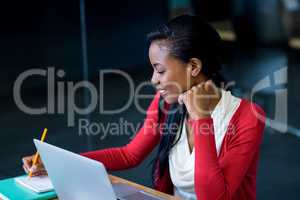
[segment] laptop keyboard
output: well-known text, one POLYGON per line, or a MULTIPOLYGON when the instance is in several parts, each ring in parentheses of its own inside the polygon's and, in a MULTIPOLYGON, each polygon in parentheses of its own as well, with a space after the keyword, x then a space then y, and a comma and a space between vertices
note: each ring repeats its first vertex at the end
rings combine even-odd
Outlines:
POLYGON ((163 199, 156 196, 146 193, 142 191, 138 191, 140 192, 137 192, 133 194, 129 195, 125 197, 123 198, 125 199, 119 199, 122 200, 161 200, 163 199))
POLYGON ((162 200, 162 198, 154 196, 155 195, 148 194, 141 191, 139 192, 137 192, 133 194, 129 195, 125 197, 120 197, 116 199, 118 200, 162 200))
POLYGON ((141 190, 139 190, 134 187, 123 184, 113 184, 113 188, 118 200, 162 200, 162 198, 161 198, 145 192, 141 190))

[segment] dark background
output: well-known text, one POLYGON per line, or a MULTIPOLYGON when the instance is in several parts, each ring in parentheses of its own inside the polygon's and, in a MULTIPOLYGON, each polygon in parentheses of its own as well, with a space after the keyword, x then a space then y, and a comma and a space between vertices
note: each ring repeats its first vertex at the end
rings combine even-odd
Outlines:
MULTIPOLYGON (((275 95, 277 89, 287 89, 288 101, 288 132, 282 133, 268 125, 261 150, 257 189, 258 199, 299 199, 300 167, 300 135, 298 115, 300 109, 298 92, 300 59, 299 1, 260 0, 234 0, 230 1, 204 0, 161 1, 157 0, 147 1, 128 0, 118 1, 107 1, 85 0, 88 73, 89 80, 98 86, 98 71, 105 69, 121 69, 129 73, 137 84, 150 79, 152 70, 148 63, 146 34, 176 15, 183 13, 198 14, 218 28, 219 32, 226 31, 235 34, 235 39, 224 39, 224 65, 223 76, 236 83, 232 90, 238 96, 247 98, 256 82, 266 77, 271 77, 272 85, 256 94, 254 100, 264 108, 269 119, 273 119, 275 115, 275 95), (273 73, 287 66, 287 82, 278 86, 274 84, 273 73), (298 41, 298 46, 290 41, 298 41)), ((77 119, 88 116, 76 115, 75 127, 67 127, 67 114, 57 114, 31 115, 22 112, 16 105, 13 98, 13 85, 18 76, 28 69, 36 68, 45 69, 52 66, 65 71, 65 77, 58 80, 65 82, 70 81, 77 82, 83 80, 86 67, 83 63, 79 1, 64 0, 22 1, 11 0, 2 2, 0 8, 0 126, 0 179, 22 174, 21 157, 35 152, 32 138, 39 138, 44 127, 49 127, 48 142, 75 152, 81 152, 89 150, 124 145, 130 140, 130 136, 110 136, 101 141, 100 135, 93 136, 79 135, 77 119)), ((128 84, 117 76, 110 76, 105 79, 104 98, 104 108, 120 108, 128 98, 128 84)), ((41 107, 47 103, 46 79, 34 77, 25 81, 22 90, 23 101, 33 107, 41 107)), ((143 121, 144 115, 132 104, 128 110, 116 115, 105 115, 95 111, 89 117, 90 121, 105 124, 118 121, 122 118, 137 125, 143 121)), ((151 186, 149 165, 154 152, 138 168, 119 172, 110 172, 145 185, 151 186)), ((85 92, 80 90, 76 96, 76 104, 84 106, 85 92)), ((154 94, 153 88, 149 87, 142 90, 145 94, 154 94)), ((145 100, 141 102, 145 109, 151 100, 145 100)))

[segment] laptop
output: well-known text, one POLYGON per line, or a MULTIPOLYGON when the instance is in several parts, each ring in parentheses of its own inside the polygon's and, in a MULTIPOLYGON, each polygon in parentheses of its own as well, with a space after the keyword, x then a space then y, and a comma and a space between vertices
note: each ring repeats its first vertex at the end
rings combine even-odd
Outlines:
POLYGON ((50 178, 59 200, 81 200, 85 199, 92 200, 161 200, 162 198, 150 194, 131 186, 124 184, 111 184, 106 169, 102 163, 82 156, 38 140, 34 139, 34 143, 39 153, 50 178))

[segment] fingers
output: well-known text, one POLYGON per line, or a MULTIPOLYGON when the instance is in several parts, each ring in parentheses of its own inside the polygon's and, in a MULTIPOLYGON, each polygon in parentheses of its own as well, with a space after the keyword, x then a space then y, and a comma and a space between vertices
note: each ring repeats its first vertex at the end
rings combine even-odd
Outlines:
POLYGON ((37 168, 32 167, 30 168, 28 168, 24 165, 23 164, 23 168, 26 174, 29 174, 30 171, 32 171, 31 175, 34 176, 38 176, 39 172, 35 169, 37 168))
POLYGON ((28 170, 24 164, 23 167, 23 168, 26 173, 29 174, 30 170, 32 172, 32 176, 42 176, 47 175, 47 172, 43 167, 39 166, 33 166, 29 169, 28 170))
POLYGON ((189 91, 185 91, 185 92, 179 95, 178 98, 178 103, 180 104, 184 104, 184 99, 186 95, 186 93, 189 91))
POLYGON ((212 80, 210 80, 206 82, 205 85, 205 90, 209 97, 209 98, 214 99, 218 99, 220 97, 221 93, 220 89, 214 84, 212 80))
POLYGON ((48 175, 46 170, 43 170, 39 172, 38 171, 37 176, 47 176, 48 175))
POLYGON ((40 170, 42 171, 37 171, 32 173, 32 176, 43 176, 47 175, 47 174, 46 170, 40 170))
POLYGON ((183 103, 183 98, 182 100, 183 96, 181 93, 178 98, 178 102, 181 106, 183 103))
POLYGON ((30 173, 29 172, 29 171, 23 163, 23 168, 26 174, 30 173))
POLYGON ((197 85, 198 93, 198 94, 202 95, 206 95, 207 97, 212 98, 215 96, 213 95, 218 95, 219 93, 218 87, 214 84, 212 80, 208 80, 208 81, 203 82, 197 85))
POLYGON ((36 165, 32 165, 33 163, 32 159, 33 161, 34 156, 29 156, 22 158, 24 172, 28 174, 30 171, 32 174, 32 176, 36 176, 47 175, 47 173, 41 161, 39 159, 38 162, 37 161, 36 165))
POLYGON ((187 98, 187 96, 191 94, 192 93, 191 89, 189 90, 188 90, 183 93, 179 95, 178 99, 178 103, 180 104, 184 104, 186 102, 187 98))
POLYGON ((189 96, 194 93, 198 95, 208 95, 208 97, 212 97, 209 95, 218 95, 218 89, 215 84, 214 84, 212 80, 207 80, 209 81, 202 82, 194 86, 188 90, 183 93, 179 95, 178 99, 178 103, 181 104, 182 104, 187 101, 188 96, 189 96))
POLYGON ((209 92, 210 91, 215 94, 218 90, 218 88, 214 83, 212 80, 209 80, 205 82, 205 90, 209 92))
POLYGON ((186 91, 178 96, 178 102, 179 104, 183 104, 186 103, 187 97, 187 96, 192 94, 193 91, 195 91, 195 86, 192 87, 192 88, 186 91))
POLYGON ((44 165, 40 162, 36 163, 38 164, 32 166, 30 169, 31 172, 34 173, 39 174, 43 172, 44 171, 45 171, 44 165))
POLYGON ((23 158, 22 157, 23 167, 26 173, 28 173, 32 165, 32 156, 28 156, 23 158))

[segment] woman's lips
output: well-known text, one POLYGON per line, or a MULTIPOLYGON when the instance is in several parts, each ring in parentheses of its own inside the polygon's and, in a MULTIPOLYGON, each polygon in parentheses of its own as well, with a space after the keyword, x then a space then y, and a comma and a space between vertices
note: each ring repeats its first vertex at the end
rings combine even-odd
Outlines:
POLYGON ((162 89, 159 90, 159 91, 162 96, 166 96, 167 92, 166 90, 162 89))

